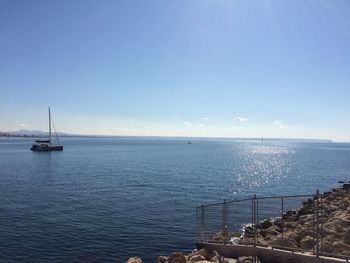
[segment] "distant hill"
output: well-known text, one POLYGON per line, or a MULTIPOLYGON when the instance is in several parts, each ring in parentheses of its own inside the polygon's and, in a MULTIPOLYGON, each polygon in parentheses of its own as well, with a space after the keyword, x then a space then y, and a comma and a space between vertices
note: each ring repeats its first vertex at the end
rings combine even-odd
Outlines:
MULTIPOLYGON (((50 134, 48 132, 44 132, 39 130, 31 130, 21 129, 17 131, 1 132, 0 131, 0 136, 8 136, 25 137, 46 137, 50 134)), ((59 132, 56 134, 59 136, 75 136, 75 135, 59 132)))

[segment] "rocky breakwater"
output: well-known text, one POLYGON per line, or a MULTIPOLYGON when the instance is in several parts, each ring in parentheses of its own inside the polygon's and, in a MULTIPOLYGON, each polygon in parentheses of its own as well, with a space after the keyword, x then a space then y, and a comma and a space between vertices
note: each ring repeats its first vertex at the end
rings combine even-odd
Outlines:
MULTIPOLYGON (((283 215, 283 217, 275 220, 269 219, 262 221, 257 227, 255 231, 257 234, 257 243, 258 245, 305 250, 316 251, 318 247, 319 252, 341 255, 350 256, 350 184, 344 184, 342 187, 334 189, 330 192, 326 192, 318 199, 309 199, 303 203, 303 206, 297 210, 289 211, 283 215), (316 213, 318 207, 318 215, 316 213)), ((254 230, 251 226, 245 228, 245 233, 238 243, 244 244, 251 243, 254 236, 254 230)))
MULTIPOLYGON (((246 226, 243 235, 236 233, 227 233, 219 232, 212 237, 212 241, 219 243, 251 244, 255 234, 257 235, 257 245, 298 250, 316 251, 318 247, 320 253, 350 256, 350 184, 343 184, 342 187, 334 189, 332 191, 323 193, 319 198, 306 200, 300 209, 285 212, 282 218, 272 219, 266 219, 259 223, 255 229, 251 226, 246 226)), ((236 259, 232 258, 224 258, 215 251, 210 253, 205 249, 200 249, 186 255, 182 253, 174 253, 168 257, 164 256, 159 256, 156 263, 208 263, 212 262, 219 263, 240 263, 261 262, 256 257, 255 262, 252 257, 242 256, 236 259)), ((133 257, 128 260, 127 263, 142 263, 141 258, 133 257)))
MULTIPOLYGON (((231 258, 225 258, 220 255, 214 250, 211 254, 205 249, 201 249, 199 250, 195 250, 191 253, 186 255, 182 253, 178 252, 174 253, 169 256, 159 256, 156 263, 254 263, 259 263, 261 262, 257 259, 254 261, 252 257, 248 257, 242 256, 237 259, 231 258)), ((126 263, 142 263, 142 259, 135 257, 131 257, 126 263)))

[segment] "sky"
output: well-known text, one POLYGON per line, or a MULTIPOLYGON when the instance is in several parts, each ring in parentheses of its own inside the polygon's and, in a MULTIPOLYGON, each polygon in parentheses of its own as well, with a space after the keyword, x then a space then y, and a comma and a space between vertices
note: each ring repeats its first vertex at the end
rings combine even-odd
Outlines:
POLYGON ((350 1, 330 0, 263 0, 259 1, 243 0, 152 0, 148 1, 124 0, 82 0, 38 1, 0 0, 0 131, 12 131, 22 129, 47 130, 47 106, 51 107, 54 122, 58 131, 77 134, 155 136, 300 138, 330 139, 337 141, 350 141, 350 1))

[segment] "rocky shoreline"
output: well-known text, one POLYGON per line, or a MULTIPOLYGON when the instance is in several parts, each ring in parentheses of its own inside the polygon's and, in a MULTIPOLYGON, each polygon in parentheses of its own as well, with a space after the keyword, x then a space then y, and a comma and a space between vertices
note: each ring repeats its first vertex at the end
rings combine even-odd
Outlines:
MULTIPOLYGON (((302 207, 295 211, 289 211, 284 214, 282 219, 270 220, 272 219, 265 220, 258 225, 257 244, 264 246, 284 247, 299 250, 316 251, 317 247, 323 253, 350 256, 350 184, 343 184, 342 187, 333 189, 332 191, 323 193, 317 201, 310 199, 304 202, 302 207), (314 211, 316 205, 319 207, 318 219, 316 219, 314 211), (319 227, 317 232, 315 228, 315 220, 319 221, 319 227)), ((243 244, 248 243, 252 235, 252 229, 247 228, 244 237, 239 243, 243 244)))
MULTIPOLYGON (((220 255, 215 251, 209 253, 206 249, 202 249, 198 250, 194 249, 191 254, 185 255, 180 252, 173 253, 169 256, 159 256, 156 263, 195 263, 193 262, 200 263, 214 263, 212 262, 219 263, 253 263, 253 257, 246 256, 242 256, 237 259, 224 257, 220 255)), ((138 257, 131 257, 126 263, 143 263, 142 259, 138 257)), ((255 263, 260 263, 259 259, 256 259, 255 263)))
MULTIPOLYGON (((251 244, 255 233, 257 238, 255 243, 260 246, 293 249, 291 250, 314 251, 317 249, 325 254, 330 254, 350 256, 350 184, 344 184, 340 187, 331 190, 333 191, 323 193, 319 199, 309 199, 303 203, 302 207, 297 210, 287 211, 282 218, 274 219, 267 219, 259 223, 254 230, 250 225, 246 227, 244 233, 238 241, 238 244, 251 244), (319 214, 317 231, 315 231, 315 215, 314 210, 316 206, 321 207, 319 214)), ((232 258, 224 258, 215 251, 210 253, 205 249, 193 250, 191 254, 186 255, 178 252, 167 257, 163 256, 158 256, 157 263, 207 263, 211 262, 220 263, 244 263, 253 262, 253 258, 243 256, 236 259, 232 258)), ((218 233, 215 237, 215 241, 226 242, 232 238, 238 239, 233 234, 224 237, 218 233)), ((137 257, 132 257, 126 263, 142 263, 141 259, 137 257)))

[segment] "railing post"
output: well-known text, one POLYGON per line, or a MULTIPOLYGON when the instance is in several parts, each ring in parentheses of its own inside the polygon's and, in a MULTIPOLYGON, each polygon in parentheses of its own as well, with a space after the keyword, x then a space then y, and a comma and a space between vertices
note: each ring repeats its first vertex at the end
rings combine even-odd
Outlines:
MULTIPOLYGON (((254 229, 254 196, 251 200, 251 228, 253 232, 254 229)), ((252 243, 254 243, 253 241, 254 235, 251 239, 252 243)))
POLYGON ((282 240, 284 239, 283 228, 283 224, 284 226, 283 222, 284 218, 283 220, 284 208, 284 198, 282 195, 281 200, 281 218, 282 226, 281 228, 282 240))
POLYGON ((256 246, 257 232, 256 217, 256 194, 254 194, 253 199, 253 203, 252 201, 253 207, 253 224, 252 224, 254 235, 254 247, 256 246))
MULTIPOLYGON (((311 230, 315 231, 316 227, 316 222, 315 217, 316 219, 315 213, 316 209, 315 211, 315 206, 316 198, 314 194, 313 199, 312 206, 313 214, 312 212, 313 218, 313 223, 312 225, 313 229, 311 230)), ((315 247, 313 247, 313 252, 315 255, 315 247)), ((315 242, 315 238, 314 236, 316 235, 313 235, 313 239, 315 242)))
POLYGON ((321 253, 319 254, 323 255, 323 231, 324 215, 324 208, 323 199, 323 195, 321 195, 321 253))
POLYGON ((225 244, 227 240, 226 240, 228 236, 227 223, 227 203, 226 199, 224 199, 223 208, 223 215, 222 222, 223 220, 222 224, 223 223, 222 227, 222 231, 224 239, 224 244, 225 244))
POLYGON ((317 190, 316 193, 316 256, 319 257, 319 233, 320 235, 319 230, 319 190, 317 190))
POLYGON ((204 241, 204 204, 202 204, 201 209, 201 240, 203 244, 204 241))
MULTIPOLYGON (((259 222, 259 198, 257 198, 256 201, 256 227, 258 226, 259 222)), ((258 229, 257 229, 256 244, 258 244, 258 229)))

